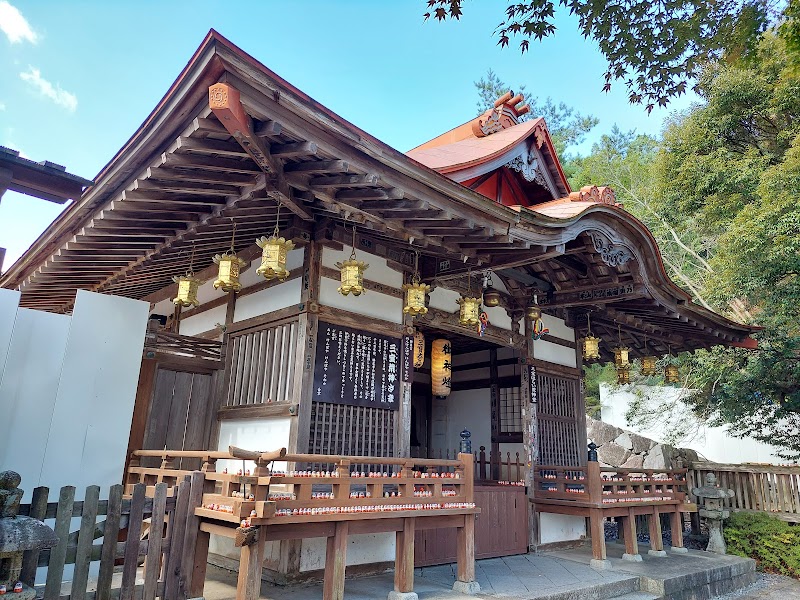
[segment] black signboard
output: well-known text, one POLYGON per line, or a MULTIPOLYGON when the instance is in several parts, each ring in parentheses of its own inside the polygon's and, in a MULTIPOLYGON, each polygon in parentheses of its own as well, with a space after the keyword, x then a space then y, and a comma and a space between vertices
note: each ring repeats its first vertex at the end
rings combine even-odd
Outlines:
POLYGON ((370 333, 320 321, 318 330, 314 379, 314 399, 321 402, 392 409, 397 409, 399 405, 403 361, 401 339, 370 333))

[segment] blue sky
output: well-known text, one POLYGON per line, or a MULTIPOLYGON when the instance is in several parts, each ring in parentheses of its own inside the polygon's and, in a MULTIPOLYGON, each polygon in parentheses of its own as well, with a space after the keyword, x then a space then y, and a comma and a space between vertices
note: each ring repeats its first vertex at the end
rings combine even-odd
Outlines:
MULTIPOLYGON (((300 89, 345 118, 399 150, 411 148, 475 116, 477 96, 473 83, 491 68, 510 85, 526 84, 528 95, 553 98, 599 118, 601 123, 577 151, 587 153, 592 142, 615 125, 657 135, 670 111, 687 107, 690 100, 686 97, 648 116, 642 107, 628 105, 624 85, 618 82, 609 94, 601 93, 605 62, 594 43, 580 37, 575 20, 565 13, 557 15, 557 34, 521 56, 516 46, 501 50, 491 33, 502 17, 505 3, 494 0, 465 0, 465 15, 458 23, 423 22, 424 0, 256 1, 250 2, 117 0, 111 1, 0 0, 0 144, 22 151, 27 158, 57 162, 76 174, 92 179, 138 127, 160 99, 212 27, 300 89)), ((8 249, 5 268, 12 264, 64 207, 7 191, 0 202, 0 246, 8 249)))

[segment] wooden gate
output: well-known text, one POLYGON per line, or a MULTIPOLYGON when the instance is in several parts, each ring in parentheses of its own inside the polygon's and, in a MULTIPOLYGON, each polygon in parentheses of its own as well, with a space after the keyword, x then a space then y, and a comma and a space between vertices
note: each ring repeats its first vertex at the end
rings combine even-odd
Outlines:
MULTIPOLYGON (((474 501, 481 510, 475 524, 475 558, 489 558, 526 553, 528 541, 527 499, 524 487, 492 485, 476 486, 474 488, 474 501)), ((428 566, 456 562, 456 532, 452 529, 434 529, 415 532, 415 567, 428 566)))
MULTIPOLYGON (((162 332, 152 332, 147 335, 134 412, 127 456, 136 450, 160 450, 165 448, 185 450, 205 450, 209 447, 217 404, 219 400, 218 380, 222 375, 223 360, 222 344, 216 341, 162 332)), ((200 469, 200 463, 194 459, 186 459, 180 466, 185 470, 200 469)), ((159 466, 156 461, 144 466, 159 466)))
POLYGON ((38 566, 46 568, 46 583, 34 587, 45 600, 109 600, 114 597, 123 600, 152 600, 156 598, 175 600, 201 595, 205 571, 205 549, 196 547, 200 521, 194 515, 194 508, 202 503, 203 473, 187 476, 176 488, 169 489, 165 482, 150 488, 144 484, 135 484, 131 498, 123 498, 123 485, 112 486, 107 499, 99 500, 100 486, 87 486, 83 501, 75 501, 75 486, 62 487, 57 502, 48 502, 49 488, 43 487, 34 488, 31 504, 20 505, 19 514, 32 517, 51 525, 60 541, 55 548, 25 552, 21 577, 23 582, 33 587, 38 566), (63 583, 65 565, 74 565, 71 582, 63 583), (73 518, 81 518, 78 531, 70 531, 73 518), (90 572, 98 575, 90 580, 90 572), (92 570, 92 563, 100 564, 92 570))

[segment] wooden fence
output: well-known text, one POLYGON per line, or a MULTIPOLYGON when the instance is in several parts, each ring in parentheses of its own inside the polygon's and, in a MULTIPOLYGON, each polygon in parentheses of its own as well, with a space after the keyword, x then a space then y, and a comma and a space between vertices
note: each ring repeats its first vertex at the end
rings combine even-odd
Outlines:
POLYGON ((689 470, 690 487, 699 487, 704 485, 706 475, 711 472, 716 475, 718 483, 722 488, 731 489, 735 492, 734 498, 724 500, 725 507, 732 511, 757 512, 765 512, 785 521, 800 523, 800 466, 781 466, 754 464, 720 464, 709 462, 693 462, 689 470))
POLYGON ((202 594, 202 580, 193 582, 195 543, 199 525, 193 509, 201 504, 203 474, 196 473, 184 478, 176 488, 169 489, 166 483, 156 485, 151 498, 146 497, 146 484, 134 485, 131 498, 123 498, 123 485, 111 486, 107 499, 101 500, 99 486, 87 486, 83 501, 75 501, 75 486, 62 487, 57 502, 49 502, 49 490, 46 486, 34 489, 31 503, 20 506, 19 514, 32 517, 51 525, 59 539, 58 545, 50 549, 25 552, 21 580, 33 588, 38 567, 46 567, 46 583, 36 586, 38 594, 48 600, 152 600, 156 598, 179 600, 202 594), (71 582, 64 582, 65 565, 73 565, 71 582), (79 518, 79 530, 71 531, 72 521, 79 518), (92 569, 92 563, 100 564, 92 569))
MULTIPOLYGON (((495 481, 518 482, 524 482, 527 466, 521 458, 519 452, 487 452, 486 446, 480 446, 479 450, 473 453, 475 479, 479 481, 495 481)), ((440 460, 455 460, 459 454, 458 450, 445 450, 439 449, 432 458, 436 458, 440 460)))

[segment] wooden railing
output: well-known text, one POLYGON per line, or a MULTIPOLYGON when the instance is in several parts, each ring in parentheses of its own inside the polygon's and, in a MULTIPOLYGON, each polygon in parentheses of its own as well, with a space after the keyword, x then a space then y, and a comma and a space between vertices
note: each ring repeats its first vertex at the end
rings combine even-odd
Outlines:
POLYGON ((146 358, 153 358, 157 355, 164 357, 174 357, 178 359, 200 359, 219 363, 222 359, 222 342, 196 337, 177 334, 164 331, 148 331, 145 337, 144 354, 146 358))
POLYGON ((719 487, 734 490, 734 497, 724 500, 724 506, 733 511, 756 512, 765 512, 783 520, 796 523, 800 522, 800 466, 783 466, 752 464, 720 464, 709 462, 693 462, 689 471, 689 479, 691 487, 700 487, 705 484, 706 474, 715 473, 719 487))
MULTIPOLYGON (((521 458, 519 452, 512 453, 508 452, 487 452, 485 446, 480 446, 479 450, 474 452, 474 469, 476 481, 512 483, 524 482, 527 466, 521 458)), ((455 459, 459 454, 458 450, 444 450, 440 449, 436 452, 439 460, 446 460, 455 459)))
POLYGON ((545 501, 553 500, 563 502, 603 508, 621 504, 626 506, 640 504, 671 504, 684 502, 687 492, 686 469, 663 470, 641 469, 601 468, 598 462, 590 461, 586 467, 554 466, 537 466, 534 477, 536 498, 545 501))
POLYGON ((228 452, 210 451, 137 451, 133 453, 127 475, 127 489, 133 490, 142 485, 147 491, 181 480, 187 472, 174 468, 174 461, 185 458, 201 459, 204 482, 201 506, 193 511, 200 520, 198 547, 208 549, 208 534, 232 537, 241 549, 237 600, 252 600, 258 597, 265 541, 327 536, 323 599, 342 598, 348 534, 394 532, 397 536, 395 591, 404 593, 413 591, 414 547, 415 530, 457 528, 458 581, 474 585, 474 536, 475 516, 481 512, 474 504, 473 455, 460 453, 455 460, 301 454, 286 454, 285 450, 262 453, 231 447, 228 452), (139 464, 143 457, 161 458, 161 467, 144 467, 139 464))

